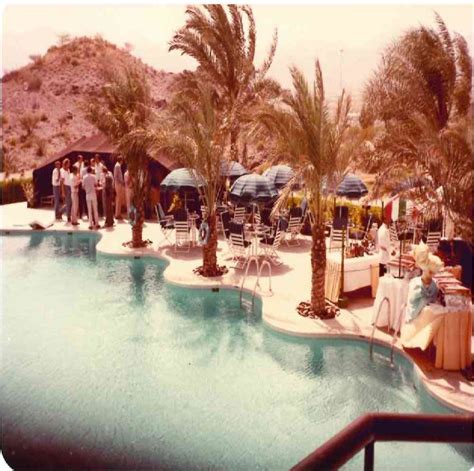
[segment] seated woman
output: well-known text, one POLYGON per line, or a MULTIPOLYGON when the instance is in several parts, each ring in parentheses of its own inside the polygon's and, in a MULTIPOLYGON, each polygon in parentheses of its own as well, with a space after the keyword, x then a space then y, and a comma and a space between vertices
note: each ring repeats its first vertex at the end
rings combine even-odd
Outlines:
POLYGON ((182 202, 177 192, 174 192, 172 195, 172 201, 170 206, 168 209, 168 214, 173 214, 178 210, 182 208, 182 202))

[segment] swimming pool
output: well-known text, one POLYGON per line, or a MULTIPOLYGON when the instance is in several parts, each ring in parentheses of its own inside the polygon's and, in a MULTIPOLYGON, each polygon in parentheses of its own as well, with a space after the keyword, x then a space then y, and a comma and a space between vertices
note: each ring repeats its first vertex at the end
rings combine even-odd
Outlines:
MULTIPOLYGON (((378 348, 379 359, 371 363, 365 341, 302 339, 275 333, 262 323, 258 301, 254 313, 240 309, 238 291, 191 290, 163 283, 164 262, 150 259, 116 258, 96 255, 94 235, 50 235, 37 233, 0 238, 2 249, 2 377, 0 403, 3 431, 3 454, 10 463, 39 465, 55 462, 61 465, 144 467, 168 469, 288 469, 355 418, 368 411, 449 412, 427 395, 417 381, 411 363, 397 355, 395 369, 389 368, 378 348)), ((376 445, 376 469, 469 469, 473 447, 444 445, 383 443, 376 445)), ((346 469, 361 469, 361 455, 346 465, 346 469)))

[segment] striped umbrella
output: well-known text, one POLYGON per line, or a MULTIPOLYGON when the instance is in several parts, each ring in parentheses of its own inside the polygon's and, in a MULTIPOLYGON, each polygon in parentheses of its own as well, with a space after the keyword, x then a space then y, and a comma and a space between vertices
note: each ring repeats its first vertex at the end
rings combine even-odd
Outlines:
POLYGON ((337 188, 336 194, 340 196, 344 196, 348 198, 352 198, 357 199, 363 196, 369 192, 366 186, 360 178, 353 174, 347 174, 341 183, 337 188))
POLYGON ((289 166, 285 165, 275 165, 266 170, 262 175, 266 177, 274 184, 277 189, 279 189, 286 185, 294 176, 294 171, 289 166))
POLYGON ((198 181, 197 182, 193 175, 193 170, 186 168, 180 168, 170 172, 162 181, 159 188, 163 191, 174 191, 183 192, 183 193, 196 191, 200 188, 205 186, 205 182, 202 176, 197 174, 198 181))
POLYGON ((239 162, 233 161, 225 161, 221 163, 221 170, 220 172, 223 177, 237 178, 241 176, 249 173, 239 162))
POLYGON ((236 203, 246 204, 251 203, 268 203, 274 201, 278 196, 278 192, 274 184, 267 178, 261 175, 254 173, 250 174, 244 175, 237 179, 231 188, 229 196, 231 200, 236 203))

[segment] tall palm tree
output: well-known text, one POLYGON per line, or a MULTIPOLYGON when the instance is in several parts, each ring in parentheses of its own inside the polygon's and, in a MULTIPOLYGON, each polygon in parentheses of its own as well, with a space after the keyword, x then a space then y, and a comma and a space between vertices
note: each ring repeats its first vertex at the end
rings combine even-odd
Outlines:
POLYGON ((239 151, 239 139, 251 108, 265 100, 277 97, 282 90, 276 81, 265 77, 273 61, 277 43, 277 35, 276 31, 266 59, 258 69, 254 64, 256 45, 256 24, 251 7, 244 5, 227 5, 227 11, 224 5, 212 4, 214 5, 188 6, 186 10, 186 24, 177 31, 170 42, 170 51, 177 50, 194 58, 199 63, 196 71, 181 74, 176 84, 179 89, 192 87, 199 82, 207 82, 214 88, 216 95, 216 105, 227 116, 226 120, 230 138, 230 152, 232 160, 241 160, 242 155, 239 151))
POLYGON ((379 173, 378 184, 383 187, 383 182, 402 176, 413 176, 423 183, 423 188, 416 195, 426 203, 435 202, 439 207, 443 206, 463 234, 469 237, 472 233, 472 125, 471 106, 472 62, 466 40, 458 34, 451 35, 441 17, 436 13, 437 29, 421 27, 409 31, 384 52, 380 66, 366 86, 362 116, 365 126, 376 120, 383 122, 383 130, 375 144, 374 154, 378 160, 379 173))
POLYGON ((136 131, 145 129, 151 125, 153 118, 151 92, 145 75, 142 69, 132 65, 126 65, 120 68, 105 71, 106 84, 103 88, 99 100, 95 99, 87 104, 87 117, 95 126, 110 138, 126 162, 132 183, 133 197, 133 205, 136 210, 135 222, 132 228, 132 247, 141 247, 146 245, 143 239, 144 204, 148 189, 148 156, 151 144, 147 141, 145 133, 140 133, 136 131))
POLYGON ((189 168, 197 184, 204 183, 200 188, 200 195, 207 208, 207 221, 209 228, 209 236, 207 242, 203 247, 203 264, 199 271, 203 276, 210 277, 222 275, 223 267, 217 266, 217 201, 220 183, 221 164, 224 158, 226 141, 228 134, 227 129, 221 115, 216 109, 216 96, 212 88, 202 82, 192 90, 185 90, 175 95, 167 113, 159 122, 157 129, 144 137, 147 142, 151 138, 154 142, 154 148, 158 151, 163 150, 189 168))
POLYGON ((348 126, 348 116, 351 104, 350 97, 343 91, 338 100, 334 113, 330 113, 325 97, 323 78, 319 61, 315 62, 315 80, 311 89, 301 71, 294 67, 290 68, 294 91, 285 93, 280 106, 266 106, 257 115, 256 120, 259 126, 263 126, 276 140, 276 154, 286 159, 295 170, 295 176, 284 189, 276 205, 276 209, 285 203, 293 184, 300 180, 304 181, 304 185, 310 194, 308 199, 312 233, 311 262, 312 270, 311 307, 314 315, 326 317, 325 286, 326 251, 324 224, 324 211, 326 204, 326 198, 323 190, 324 182, 333 178, 337 172, 342 176, 344 168, 347 164, 347 154, 344 147, 344 140, 348 126))

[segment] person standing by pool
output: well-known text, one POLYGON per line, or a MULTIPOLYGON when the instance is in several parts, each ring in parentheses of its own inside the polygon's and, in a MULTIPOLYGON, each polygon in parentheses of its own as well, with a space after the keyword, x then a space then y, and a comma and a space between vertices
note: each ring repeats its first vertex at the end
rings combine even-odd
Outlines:
POLYGON ((113 207, 114 185, 113 176, 111 171, 110 171, 104 166, 102 175, 103 181, 104 212, 105 216, 105 220, 104 227, 113 227, 114 223, 113 212, 113 207))
POLYGON ((121 166, 123 162, 123 158, 119 156, 115 165, 113 174, 115 186, 116 197, 115 202, 115 218, 122 221, 122 208, 124 200, 125 192, 125 183, 123 174, 121 166))
POLYGON ((88 211, 89 225, 89 229, 98 229, 99 226, 96 189, 97 185, 97 180, 90 165, 87 169, 87 173, 83 179, 82 184, 86 194, 86 199, 88 211))
POLYGON ((55 219, 58 221, 62 220, 61 197, 61 162, 56 160, 55 165, 52 174, 52 183, 54 202, 55 219))
POLYGON ((386 223, 384 218, 382 218, 382 222, 377 232, 377 243, 379 254, 379 276, 382 277, 386 272, 386 265, 390 258, 390 237, 389 230, 386 223))
POLYGON ((97 180, 98 186, 97 190, 98 208, 99 217, 104 217, 103 192, 102 177, 103 169, 103 165, 99 154, 95 154, 94 158, 96 163, 95 168, 95 175, 97 180))
POLYGON ((72 199, 71 197, 70 162, 68 158, 63 160, 63 164, 61 170, 61 177, 64 188, 65 202, 66 208, 67 222, 70 223, 71 221, 71 217, 72 199))
POLYGON ((133 197, 132 180, 130 176, 129 170, 127 169, 124 175, 125 191, 125 195, 127 211, 127 215, 131 214, 130 213, 131 206, 133 197))
POLYGON ((70 179, 71 179, 71 196, 72 200, 71 217, 71 221, 72 225, 79 225, 78 219, 79 209, 79 188, 81 184, 77 166, 73 166, 70 179))

